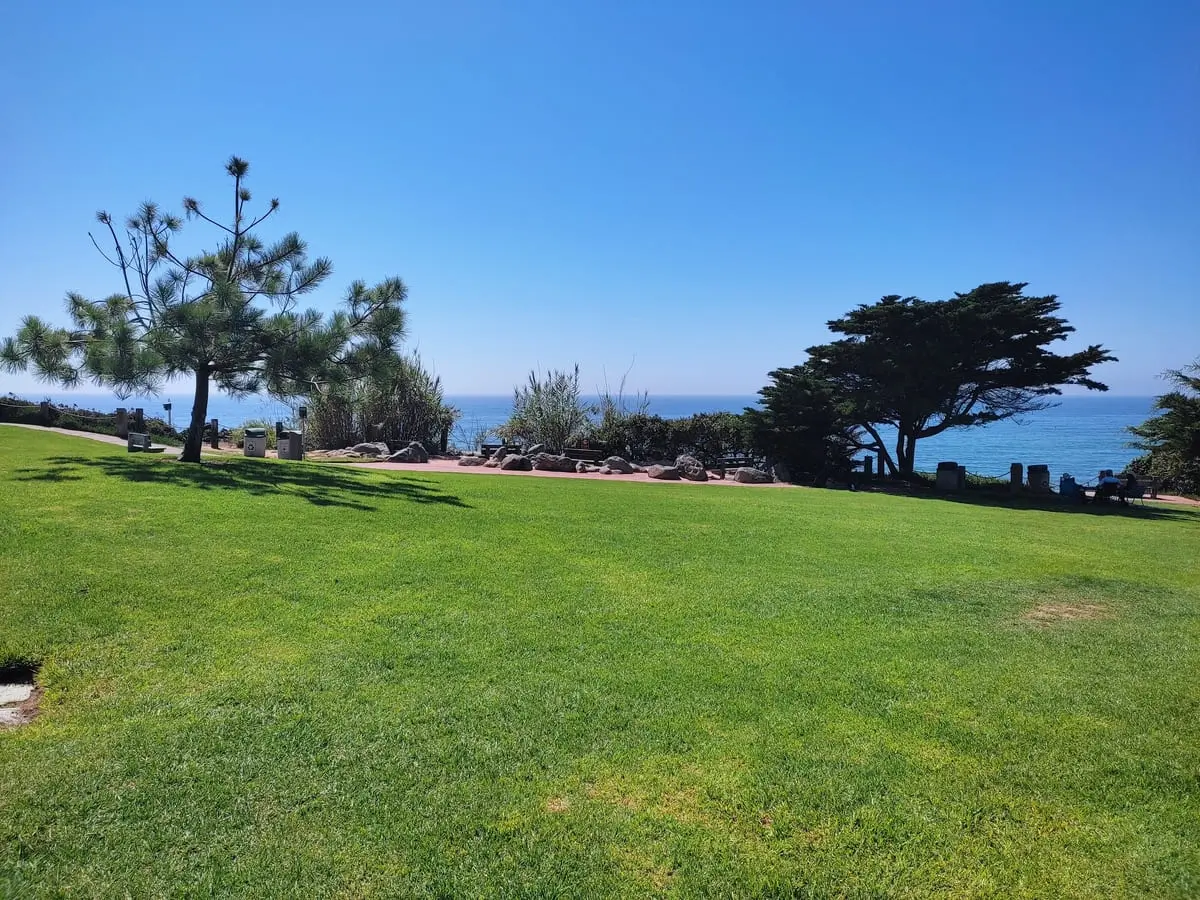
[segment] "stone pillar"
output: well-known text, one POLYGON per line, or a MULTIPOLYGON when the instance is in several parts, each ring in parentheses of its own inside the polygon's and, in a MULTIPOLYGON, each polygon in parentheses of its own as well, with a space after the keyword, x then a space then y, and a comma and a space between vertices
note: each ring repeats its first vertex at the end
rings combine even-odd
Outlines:
POLYGON ((141 408, 134 408, 132 419, 133 421, 133 430, 138 433, 147 433, 144 422, 144 410, 141 408))
POLYGON ((1030 465, 1028 468, 1028 484, 1031 492, 1039 494, 1045 494, 1050 493, 1049 465, 1030 465))
POLYGON ((213 418, 210 425, 211 431, 210 436, 212 449, 219 449, 219 419, 213 418))
POLYGON ((1010 491, 1015 494, 1020 491, 1023 481, 1023 465, 1018 462, 1010 463, 1010 491))
POLYGON ((123 439, 128 439, 129 427, 128 413, 126 408, 121 407, 116 409, 115 414, 115 428, 116 436, 123 439))
POLYGON ((52 422, 50 415, 50 403, 47 401, 41 401, 39 404, 39 414, 43 424, 50 425, 52 422))

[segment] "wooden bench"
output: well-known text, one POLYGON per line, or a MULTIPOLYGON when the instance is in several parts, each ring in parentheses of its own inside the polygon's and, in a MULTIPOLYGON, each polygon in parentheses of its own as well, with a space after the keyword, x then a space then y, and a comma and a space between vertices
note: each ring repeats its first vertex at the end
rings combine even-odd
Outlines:
POLYGON ((498 450, 503 449, 516 453, 520 453, 520 447, 516 445, 503 443, 481 443, 479 447, 479 455, 486 456, 490 456, 498 450))
POLYGON ((586 448, 564 448, 563 455, 569 458, 590 463, 597 463, 604 459, 608 455, 605 451, 586 448))
POLYGON ((758 468, 758 461, 745 455, 735 454, 719 457, 710 468, 721 469, 734 469, 742 467, 758 468))

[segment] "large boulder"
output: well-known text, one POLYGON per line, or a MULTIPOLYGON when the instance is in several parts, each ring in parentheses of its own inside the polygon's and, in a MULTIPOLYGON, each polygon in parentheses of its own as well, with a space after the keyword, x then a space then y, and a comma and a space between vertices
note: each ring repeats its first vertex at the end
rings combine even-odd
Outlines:
POLYGON ((427 463, 429 460, 429 455, 421 443, 415 441, 411 441, 408 446, 388 457, 388 462, 419 463, 427 463))
POLYGON ((366 456, 387 456, 391 453, 387 444, 383 442, 364 442, 355 445, 349 449, 356 453, 366 456))
POLYGON ((618 456, 610 456, 603 460, 601 465, 609 468, 613 473, 622 474, 633 474, 634 471, 631 463, 623 458, 618 456))
POLYGON ((576 461, 568 457, 545 453, 540 453, 532 458, 533 469, 544 471, 571 472, 576 472, 576 461))
POLYGON ((646 473, 650 479, 665 480, 680 480, 681 476, 680 471, 675 466, 653 465, 647 468, 646 473))
POLYGON ((508 448, 501 446, 492 453, 491 458, 498 461, 503 459, 509 452, 508 448))
POLYGON ((733 474, 733 481, 745 484, 761 484, 772 483, 774 479, 772 475, 759 469, 752 467, 738 467, 733 474))
POLYGON ((485 457, 476 455, 468 455, 459 458, 458 463, 459 466, 482 466, 488 461, 485 457))
POLYGON ((493 468, 499 468, 501 460, 497 459, 493 457, 486 460, 483 464, 484 467, 493 468))
POLYGON ((683 478, 694 481, 708 481, 708 476, 705 466, 696 457, 686 454, 682 454, 677 457, 674 464, 683 478))
POLYGON ((789 469, 784 463, 775 463, 772 468, 773 480, 777 483, 792 483, 792 478, 789 469))
POLYGON ((499 464, 499 469, 510 471, 530 471, 533 467, 532 463, 528 457, 520 454, 511 454, 504 457, 499 464))
POLYGON ((525 455, 532 458, 545 451, 545 445, 542 443, 536 443, 525 450, 525 455))

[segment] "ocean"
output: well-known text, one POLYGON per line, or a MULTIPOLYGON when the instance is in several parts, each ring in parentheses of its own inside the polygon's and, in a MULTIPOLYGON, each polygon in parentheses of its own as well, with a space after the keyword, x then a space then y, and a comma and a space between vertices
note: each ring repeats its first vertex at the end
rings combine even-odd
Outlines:
MULTIPOLYGON (((1022 418, 979 428, 955 430, 918 442, 916 465, 920 471, 933 471, 939 461, 953 460, 965 466, 972 475, 1007 477, 1011 462, 1050 465, 1052 482, 1065 472, 1086 481, 1103 468, 1120 469, 1138 454, 1128 446, 1127 426, 1142 423, 1152 412, 1153 398, 1101 395, 1061 397, 1057 406, 1022 418)), ((511 410, 511 395, 458 395, 445 398, 462 413, 451 439, 463 448, 506 420, 511 410)), ((185 424, 190 412, 190 396, 130 399, 120 402, 112 394, 70 394, 52 393, 24 398, 108 411, 121 404, 129 408, 141 406, 146 414, 164 417, 163 400, 173 400, 172 419, 177 428, 185 424)), ((700 395, 650 395, 648 411, 666 417, 681 417, 703 412, 740 411, 757 400, 756 396, 700 395)), ((249 419, 288 420, 295 414, 290 406, 261 396, 237 400, 222 394, 212 395, 208 416, 233 427, 249 419)))

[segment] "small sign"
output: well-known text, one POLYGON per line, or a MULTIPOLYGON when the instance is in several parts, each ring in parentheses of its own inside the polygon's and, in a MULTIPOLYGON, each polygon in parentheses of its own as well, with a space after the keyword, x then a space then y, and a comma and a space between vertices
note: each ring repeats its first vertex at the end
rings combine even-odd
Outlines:
POLYGON ((305 420, 307 417, 308 411, 306 406, 299 406, 298 411, 298 415, 301 420, 305 420))

